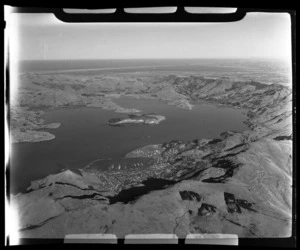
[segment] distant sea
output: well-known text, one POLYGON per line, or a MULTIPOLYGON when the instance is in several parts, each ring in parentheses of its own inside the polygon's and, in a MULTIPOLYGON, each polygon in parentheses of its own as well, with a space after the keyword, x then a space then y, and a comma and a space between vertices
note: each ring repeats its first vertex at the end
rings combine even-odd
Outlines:
POLYGON ((197 74, 210 77, 227 77, 235 81, 244 80, 251 80, 269 84, 273 83, 291 86, 292 79, 291 72, 291 65, 284 61, 276 59, 191 59, 114 59, 110 60, 50 60, 28 61, 21 61, 19 65, 19 74, 34 72, 57 74, 93 75, 106 74, 110 72, 137 72, 150 71, 191 72, 191 74, 197 74))

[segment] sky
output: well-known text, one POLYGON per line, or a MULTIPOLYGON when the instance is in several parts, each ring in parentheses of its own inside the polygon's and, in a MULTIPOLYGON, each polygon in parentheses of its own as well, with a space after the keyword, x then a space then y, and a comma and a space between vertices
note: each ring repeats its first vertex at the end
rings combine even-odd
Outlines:
POLYGON ((94 23, 65 23, 60 21, 52 14, 26 14, 14 13, 9 16, 8 25, 10 37, 9 41, 11 58, 21 60, 101 59, 173 58, 276 58, 290 60, 291 52, 291 25, 289 13, 249 13, 241 21, 226 23, 104 23, 100 24, 94 23))

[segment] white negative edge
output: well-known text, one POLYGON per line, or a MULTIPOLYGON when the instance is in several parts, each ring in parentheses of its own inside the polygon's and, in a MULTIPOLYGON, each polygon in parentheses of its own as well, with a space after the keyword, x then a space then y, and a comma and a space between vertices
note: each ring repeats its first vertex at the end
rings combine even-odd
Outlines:
POLYGON ((128 8, 124 8, 124 11, 127 13, 147 14, 148 13, 160 14, 169 13, 175 13, 177 10, 177 6, 166 6, 164 7, 146 7, 128 8))
POLYGON ((117 238, 115 234, 69 234, 65 236, 65 240, 68 239, 89 239, 87 240, 92 239, 110 239, 117 240, 117 238))
POLYGON ((238 246, 238 239, 190 239, 186 241, 183 243, 186 245, 216 245, 233 246, 238 246))
MULTIPOLYGON (((17 207, 13 204, 11 198, 6 196, 7 188, 8 183, 5 177, 4 179, 5 206, 5 246, 12 246, 20 244, 19 223, 19 215, 17 207), (9 242, 6 240, 9 239, 9 242)), ((7 63, 9 58, 10 60, 12 56, 11 50, 14 48, 16 41, 16 32, 14 28, 14 23, 12 19, 13 12, 17 8, 8 5, 4 5, 4 19, 6 22, 6 26, 4 30, 4 67, 10 66, 7 63)), ((11 141, 8 121, 6 119, 8 112, 8 107, 7 100, 5 94, 5 105, 4 109, 5 115, 4 123, 5 129, 5 157, 4 176, 7 170, 11 152, 11 141)), ((12 92, 11 82, 14 81, 15 72, 12 72, 12 69, 10 67, 10 95, 9 97, 11 100, 12 92)), ((4 69, 4 90, 6 93, 7 84, 6 86, 7 75, 4 69)), ((11 63, 11 61, 8 62, 11 63)))
POLYGON ((188 234, 186 238, 184 244, 189 245, 189 244, 208 245, 234 245, 238 246, 239 241, 238 240, 238 236, 234 234, 188 234))
POLYGON ((125 236, 125 240, 128 239, 174 239, 178 240, 178 238, 176 234, 129 234, 125 236))
POLYGON ((194 13, 204 14, 206 13, 210 14, 217 13, 222 14, 231 13, 235 13, 237 10, 237 8, 225 7, 195 7, 191 6, 189 7, 184 7, 184 10, 189 13, 193 14, 194 13))
POLYGON ((178 244, 178 239, 177 235, 173 234, 130 234, 125 236, 124 244, 168 244, 178 244))
POLYGON ((75 9, 67 8, 63 8, 63 10, 64 12, 72 14, 72 13, 77 14, 85 13, 86 14, 111 14, 116 12, 116 10, 115 8, 103 9, 75 9))
POLYGON ((188 234, 186 237, 186 239, 238 239, 238 235, 234 234, 188 234))

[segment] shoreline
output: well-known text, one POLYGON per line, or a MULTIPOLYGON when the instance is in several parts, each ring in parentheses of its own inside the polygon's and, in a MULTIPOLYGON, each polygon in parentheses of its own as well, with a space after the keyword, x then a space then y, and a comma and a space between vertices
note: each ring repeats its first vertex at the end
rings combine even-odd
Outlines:
MULTIPOLYGON (((234 231, 239 237, 285 237, 290 234, 292 207, 292 170, 291 103, 292 98, 291 91, 284 87, 275 85, 269 86, 252 83, 246 84, 208 81, 191 77, 182 79, 171 76, 154 81, 156 85, 151 89, 153 82, 148 84, 146 89, 143 84, 148 78, 128 83, 125 78, 120 87, 120 78, 111 78, 112 89, 121 91, 128 86, 140 86, 139 91, 134 88, 130 91, 136 94, 146 92, 158 94, 157 99, 162 99, 170 105, 171 101, 190 96, 199 97, 199 103, 206 103, 205 98, 210 99, 210 105, 215 105, 217 101, 225 104, 218 107, 233 106, 241 107, 247 111, 246 125, 249 129, 241 132, 227 131, 221 133, 219 139, 196 139, 191 141, 173 140, 160 144, 150 145, 127 152, 124 157, 116 162, 108 160, 100 162, 95 160, 80 171, 65 170, 32 182, 27 192, 12 196, 12 203, 16 205, 19 213, 19 225, 22 237, 41 237, 58 238, 76 230, 83 233, 92 232, 97 226, 97 232, 106 233, 109 226, 114 225, 113 231, 118 237, 138 230, 142 233, 147 232, 171 232, 180 227, 181 233, 190 232, 194 233, 205 232, 215 233, 221 231, 227 233, 234 231), (124 194, 151 178, 177 182, 165 188, 162 184, 156 191, 151 185, 149 193, 143 193, 128 204, 121 199, 117 204, 110 204, 109 198, 124 194), (200 80, 201 88, 196 84, 196 80, 200 80), (149 226, 149 219, 154 223, 149 226), (78 216, 74 218, 74 210, 78 216)), ((89 102, 98 101, 90 97, 89 102)))
MULTIPOLYGON (((49 112, 59 110, 64 110, 80 108, 99 108, 103 110, 111 111, 118 114, 123 114, 121 113, 128 114, 140 113, 144 112, 135 108, 130 108, 122 107, 118 104, 112 101, 114 104, 122 110, 125 110, 125 112, 118 112, 118 109, 107 108, 98 106, 78 105, 69 105, 57 107, 46 107, 42 109, 36 108, 28 108, 29 111, 38 112, 44 112, 36 118, 40 118, 44 120, 43 116, 44 116, 49 112), (136 110, 136 112, 132 112, 132 110, 136 110)), ((216 102, 202 100, 197 102, 190 101, 192 106, 190 110, 193 109, 194 106, 203 104, 214 107, 219 109, 228 108, 233 109, 237 109, 241 110, 246 117, 245 121, 242 122, 246 124, 248 129, 251 129, 246 122, 249 118, 247 114, 248 114, 249 110, 225 104, 220 104, 216 102)), ((32 140, 28 139, 14 142, 12 143, 21 143, 23 142, 28 143, 32 143, 52 140, 55 139, 55 135, 48 131, 58 127, 52 128, 46 128, 53 123, 47 123, 45 120, 38 128, 32 131, 38 131, 43 132, 43 130, 50 135, 43 139, 44 138, 37 139, 39 140, 33 139, 32 140)), ((136 99, 142 99, 154 101, 158 101, 170 106, 173 106, 180 109, 186 109, 177 104, 171 104, 167 101, 159 99, 153 98, 148 98, 143 96, 135 97, 131 95, 120 95, 118 98, 122 97, 136 99)))

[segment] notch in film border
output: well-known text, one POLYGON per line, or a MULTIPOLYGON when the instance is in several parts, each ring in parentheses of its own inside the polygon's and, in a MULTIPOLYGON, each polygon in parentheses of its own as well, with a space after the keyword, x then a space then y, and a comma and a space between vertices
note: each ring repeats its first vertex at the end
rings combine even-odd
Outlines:
MULTIPOLYGON (((212 245, 238 245, 238 236, 234 234, 188 234, 184 240, 184 244, 212 245)), ((124 244, 179 244, 179 239, 176 234, 127 234, 124 240, 124 244)), ((69 244, 79 243, 88 244, 118 244, 118 239, 115 234, 70 234, 65 236, 64 243, 69 244)))

